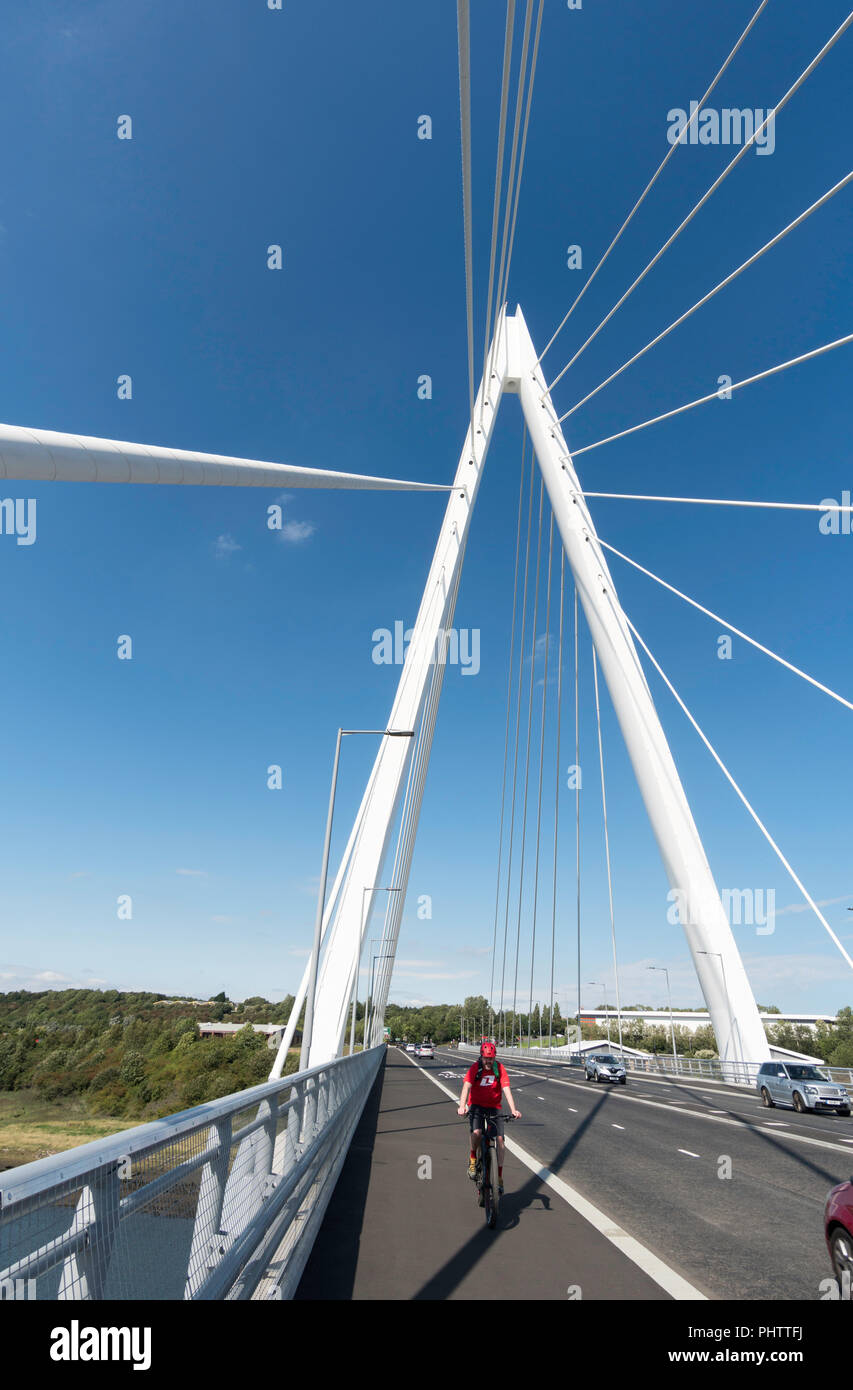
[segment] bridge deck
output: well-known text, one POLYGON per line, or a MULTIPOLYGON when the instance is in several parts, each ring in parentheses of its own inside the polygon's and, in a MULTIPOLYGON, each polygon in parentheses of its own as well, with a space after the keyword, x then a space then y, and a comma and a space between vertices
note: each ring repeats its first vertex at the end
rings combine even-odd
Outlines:
MULTIPOLYGON (((583 1300, 669 1298, 661 1288, 508 1151, 504 1171, 505 1191, 496 1232, 488 1231, 466 1172, 466 1122, 457 1115, 454 1104, 423 1072, 392 1047, 375 1084, 295 1298, 302 1300, 394 1300, 501 1299, 566 1301, 569 1286, 580 1286, 583 1300), (425 1156, 431 1160, 431 1179, 419 1178, 425 1156)), ((524 1147, 523 1122, 507 1131, 524 1147)), ((453 1078, 444 1082, 458 1095, 462 1081, 453 1078)), ((452 1069, 461 1073, 468 1060, 461 1058, 452 1069)))

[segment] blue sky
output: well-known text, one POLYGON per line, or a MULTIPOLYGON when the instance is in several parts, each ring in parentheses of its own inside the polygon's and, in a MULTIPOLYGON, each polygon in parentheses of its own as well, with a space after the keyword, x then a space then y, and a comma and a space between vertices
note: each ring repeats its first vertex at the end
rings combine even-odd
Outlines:
MULTIPOLYGON (((67 2, 4 17, 0 113, 6 133, 0 201, 0 416, 5 422, 321 467, 449 482, 464 438, 467 403, 455 6, 321 0, 271 13, 262 2, 126 6, 67 2), (266 269, 268 244, 283 246, 283 271, 266 269), (119 374, 133 376, 133 400, 117 399, 119 374), (115 138, 121 114, 133 116, 133 140, 115 138), (433 140, 417 140, 418 116, 432 116, 433 140), (420 374, 433 376, 433 399, 417 399, 420 374)), ((25 548, 0 535, 3 773, 0 803, 0 988, 98 982, 121 988, 278 997, 297 985, 310 938, 335 729, 384 723, 399 671, 373 663, 373 629, 413 620, 444 507, 441 495, 290 493, 283 538, 264 526, 272 490, 8 484, 2 494, 37 499, 37 543, 25 548), (133 635, 133 661, 116 660, 116 638, 133 635), (283 766, 283 790, 266 789, 268 764, 283 766), (133 896, 133 921, 116 919, 118 895, 133 896)), ((755 7, 722 0, 710 12, 659 0, 631 8, 587 0, 579 12, 547 0, 509 291, 543 347, 666 150, 667 111, 701 96, 755 7), (566 268, 568 245, 582 245, 584 271, 566 268)), ((517 401, 506 399, 474 519, 455 622, 482 634, 478 675, 448 669, 391 997, 448 1001, 489 987, 521 426, 517 401), (417 920, 415 898, 432 896, 431 921, 417 920)), ((731 661, 717 660, 719 628, 614 558, 611 569, 627 611, 850 949, 850 713, 736 640, 731 661)), ((819 534, 816 516, 601 501, 592 507, 601 536, 842 693, 853 693, 849 588, 853 536, 819 534)), ((816 502, 853 488, 849 422, 851 348, 844 349, 578 459, 582 482, 595 489, 816 502)), ((627 427, 851 331, 849 273, 853 196, 848 188, 567 423, 574 448, 627 427)), ((849 171, 849 31, 778 118, 773 156, 750 153, 554 392, 562 412, 849 171)), ((656 676, 651 683, 719 886, 776 889, 776 931, 735 928, 758 999, 791 1009, 834 1010, 851 999, 851 973, 797 893, 656 676)), ((664 980, 644 967, 668 965, 676 1003, 701 1002, 681 931, 666 921, 666 881, 606 694, 603 715, 622 994, 634 1002, 665 1003, 664 980)), ((546 359, 549 380, 563 366, 732 156, 722 147, 681 147, 546 359)), ((846 15, 845 3, 772 0, 710 101, 721 106, 773 106, 846 15)), ((485 0, 473 0, 474 247, 478 354, 483 333, 503 26, 485 0)), ((612 982, 588 635, 582 634, 583 979, 612 982)), ((574 829, 564 797, 558 897, 557 996, 575 1007, 574 829)), ((374 749, 350 740, 342 767, 334 848, 340 850, 374 749)), ((529 910, 524 906, 520 977, 529 978, 529 910)), ((535 965, 536 994, 548 989, 547 947, 535 965)))

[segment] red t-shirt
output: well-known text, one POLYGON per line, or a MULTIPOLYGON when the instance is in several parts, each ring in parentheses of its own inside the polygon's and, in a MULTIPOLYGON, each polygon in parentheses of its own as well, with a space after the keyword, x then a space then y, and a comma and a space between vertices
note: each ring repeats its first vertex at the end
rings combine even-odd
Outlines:
POLYGON ((502 1088, 510 1085, 508 1075, 502 1063, 497 1063, 499 1074, 498 1078, 491 1072, 484 1069, 478 1085, 476 1078, 479 1062, 474 1062, 466 1074, 465 1079, 472 1087, 469 1099, 469 1105, 477 1105, 489 1108, 500 1108, 502 1101, 502 1088))

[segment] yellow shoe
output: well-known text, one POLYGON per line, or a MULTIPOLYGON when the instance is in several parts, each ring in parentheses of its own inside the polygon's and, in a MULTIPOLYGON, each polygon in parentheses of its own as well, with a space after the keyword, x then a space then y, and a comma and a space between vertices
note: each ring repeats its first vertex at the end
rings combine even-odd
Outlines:
POLYGON ((476 1160, 469 1158, 468 1171, 468 1175, 470 1179, 474 1180, 476 1179, 477 1169, 476 1160))

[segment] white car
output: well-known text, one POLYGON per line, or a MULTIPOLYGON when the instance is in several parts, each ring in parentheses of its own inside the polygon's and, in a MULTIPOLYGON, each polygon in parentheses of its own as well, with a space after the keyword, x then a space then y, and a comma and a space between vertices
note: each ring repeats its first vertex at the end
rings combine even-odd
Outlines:
POLYGON ((411 1043, 407 1043, 405 1049, 406 1052, 416 1052, 415 1044, 411 1043))
POLYGON ((434 1059, 434 1049, 432 1044, 426 1043, 416 1049, 416 1056, 434 1059))

